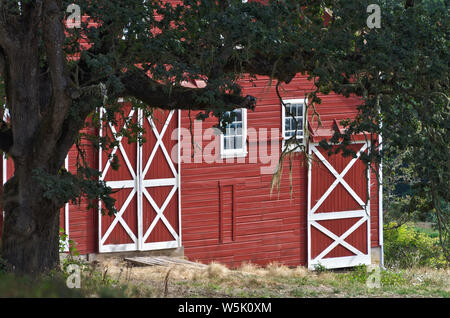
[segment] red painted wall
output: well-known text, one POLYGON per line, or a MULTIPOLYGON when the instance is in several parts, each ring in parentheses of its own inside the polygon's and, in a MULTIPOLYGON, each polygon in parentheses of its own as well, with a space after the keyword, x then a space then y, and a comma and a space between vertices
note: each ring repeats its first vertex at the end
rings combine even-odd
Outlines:
MULTIPOLYGON (((188 258, 205 262, 218 261, 234 267, 247 260, 259 264, 266 264, 275 261, 289 265, 305 265, 307 260, 306 224, 307 172, 303 154, 298 152, 292 160, 292 193, 288 166, 289 162, 285 159, 283 175, 280 186, 280 192, 274 191, 271 195, 271 185, 272 175, 261 175, 260 168, 267 165, 259 163, 249 163, 248 155, 244 163, 216 163, 212 164, 196 163, 182 164, 181 180, 182 235, 185 254, 188 258), (231 186, 219 189, 219 182, 237 186, 233 199, 231 186), (231 208, 235 199, 236 211, 231 208), (223 228, 220 230, 220 220, 223 220, 223 228), (225 200, 222 210, 220 200, 225 200)), ((257 107, 254 112, 248 111, 247 118, 247 128, 277 128, 281 130, 281 105, 273 84, 269 85, 268 78, 261 78, 253 82, 243 81, 244 93, 258 97, 257 107)), ((323 104, 315 106, 325 127, 331 127, 333 121, 354 117, 357 112, 358 99, 331 94, 322 98, 323 104)), ((289 85, 285 85, 281 91, 282 97, 286 99, 303 98, 312 88, 312 83, 304 76, 297 76, 289 85)), ((378 196, 373 196, 371 201, 372 217, 372 246, 378 245, 378 196)), ((182 127, 189 130, 189 121, 188 112, 182 111, 182 127)), ((217 121, 208 119, 203 125, 203 129, 211 127, 217 121)), ((210 141, 203 141, 204 148, 210 141)), ((371 193, 378 192, 372 186, 371 193)), ((190 116, 195 119, 195 113, 190 116)), ((190 140, 184 142, 189 144, 190 140)))
MULTIPOLYGON (((269 164, 249 163, 248 155, 243 163, 181 163, 181 208, 182 242, 185 249, 185 255, 190 259, 205 262, 218 261, 234 267, 248 261, 259 264, 265 264, 275 261, 288 265, 306 265, 306 230, 307 174, 303 153, 296 153, 293 158, 291 184, 287 159, 286 158, 279 193, 275 188, 271 194, 272 175, 262 175, 260 169, 269 164)), ((262 78, 255 81, 243 81, 244 93, 258 97, 257 107, 254 112, 248 110, 247 119, 247 127, 256 129, 265 128, 277 128, 281 130, 281 104, 276 94, 274 84, 270 85, 268 79, 262 78)), ((70 205, 69 230, 70 238, 76 242, 78 251, 82 254, 98 252, 98 213, 96 208, 88 208, 88 203, 84 199, 80 204, 70 205)), ((324 102, 316 107, 325 127, 331 127, 333 120, 340 120, 357 115, 358 99, 331 94, 322 98, 324 102)), ((371 173, 371 246, 378 246, 378 190, 375 173, 371 173)), ((289 85, 285 85, 281 93, 284 98, 303 98, 313 85, 303 76, 297 76, 289 85)), ((85 145, 88 157, 93 167, 98 167, 98 155, 91 146, 85 145)), ((76 168, 76 150, 72 149, 69 154, 69 171, 74 172, 76 168)), ((187 111, 181 111, 181 128, 189 129, 190 122, 187 111)), ((216 123, 215 119, 208 119, 203 125, 203 131, 216 123)), ((190 147, 190 138, 182 141, 185 146, 190 147)), ((205 140, 203 148, 211 141, 205 140)), ((195 118, 195 113, 190 117, 195 118)))
MULTIPOLYGON (((75 242, 77 251, 82 255, 90 253, 94 253, 98 251, 98 210, 94 207, 89 207, 89 203, 86 199, 82 199, 80 203, 69 205, 69 238, 75 242)), ((98 168, 98 154, 93 147, 87 142, 83 142, 82 144, 86 152, 88 162, 92 163, 93 168, 98 168)), ((77 151, 75 147, 69 151, 69 171, 76 174, 77 151)), ((92 134, 97 133, 91 129, 88 133, 92 134)), ((93 204, 97 207, 97 202, 92 202, 91 205, 93 204)), ((64 227, 62 223, 60 227, 64 227)))

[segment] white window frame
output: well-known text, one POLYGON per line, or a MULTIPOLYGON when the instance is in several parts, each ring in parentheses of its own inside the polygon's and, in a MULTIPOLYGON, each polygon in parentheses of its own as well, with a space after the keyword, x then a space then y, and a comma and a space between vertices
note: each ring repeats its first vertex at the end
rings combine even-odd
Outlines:
MULTIPOLYGON (((301 144, 306 145, 305 130, 307 123, 306 111, 307 99, 283 99, 282 101, 283 103, 281 106, 282 122, 281 120, 282 136, 282 149, 285 149, 285 142, 291 137, 286 137, 285 120, 287 117, 285 106, 283 104, 296 104, 302 103, 304 105, 303 108, 302 120, 303 130, 302 140, 301 144)), ((296 146, 292 144, 289 146, 291 149, 295 147, 296 146)), ((302 149, 297 149, 294 151, 302 151, 302 149)))
POLYGON ((221 132, 220 144, 220 148, 221 158, 229 158, 246 157, 248 152, 247 151, 247 109, 245 108, 241 108, 242 114, 242 147, 238 149, 225 149, 225 139, 224 141, 225 134, 221 132))

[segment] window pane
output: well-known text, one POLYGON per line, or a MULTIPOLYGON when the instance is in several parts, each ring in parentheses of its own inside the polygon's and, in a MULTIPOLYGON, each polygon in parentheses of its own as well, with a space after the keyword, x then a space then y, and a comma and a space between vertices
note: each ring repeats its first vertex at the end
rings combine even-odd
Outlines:
POLYGON ((296 114, 293 113, 294 109, 294 108, 292 104, 286 104, 288 105, 287 108, 288 114, 286 115, 291 116, 296 114))
POLYGON ((235 148, 233 149, 242 149, 242 136, 236 136, 234 140, 235 142, 234 141, 234 146, 235 148))
POLYGON ((299 104, 298 111, 298 116, 302 116, 303 118, 303 104, 299 104))
POLYGON ((291 120, 288 118, 286 118, 285 121, 285 131, 290 130, 291 130, 291 126, 290 124, 291 120))
POLYGON ((240 108, 239 110, 235 110, 234 112, 236 115, 235 119, 233 120, 236 121, 242 121, 242 111, 240 108))
POLYGON ((224 137, 224 149, 228 150, 233 149, 234 149, 234 137, 224 137))
POLYGON ((234 133, 235 134, 237 130, 242 130, 242 122, 234 122, 228 126, 231 128, 232 133, 234 133))
POLYGON ((298 116, 298 108, 299 104, 293 104, 292 114, 296 117, 298 116))

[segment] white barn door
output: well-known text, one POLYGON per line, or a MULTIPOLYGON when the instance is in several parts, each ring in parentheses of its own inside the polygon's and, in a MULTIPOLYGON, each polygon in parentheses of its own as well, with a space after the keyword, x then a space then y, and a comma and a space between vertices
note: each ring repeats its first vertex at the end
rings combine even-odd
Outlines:
MULTIPOLYGON (((177 138, 172 138, 173 132, 178 126, 178 112, 155 110, 152 117, 144 118, 142 111, 127 107, 128 119, 143 126, 146 132, 144 137, 146 141, 142 146, 137 143, 129 143, 123 136, 117 139, 118 144, 111 152, 117 155, 120 166, 119 170, 112 169, 111 162, 106 153, 100 151, 99 160, 101 179, 114 190, 113 196, 116 200, 116 208, 118 212, 114 216, 102 215, 102 205, 99 201, 99 252, 143 251, 181 247, 180 226, 179 185, 179 167, 169 155, 173 147, 179 147, 177 138)), ((125 126, 126 122, 118 120, 118 128, 110 123, 100 131, 100 136, 115 134, 119 128, 125 126)))
POLYGON ((308 266, 311 270, 320 265, 329 268, 338 268, 349 267, 364 264, 368 265, 371 261, 370 248, 370 174, 365 165, 359 158, 361 153, 367 151, 367 143, 355 143, 349 146, 357 153, 356 159, 350 156, 345 158, 341 154, 328 156, 327 152, 316 144, 309 144, 309 155, 311 162, 309 166, 308 177, 307 227, 308 237, 308 266))

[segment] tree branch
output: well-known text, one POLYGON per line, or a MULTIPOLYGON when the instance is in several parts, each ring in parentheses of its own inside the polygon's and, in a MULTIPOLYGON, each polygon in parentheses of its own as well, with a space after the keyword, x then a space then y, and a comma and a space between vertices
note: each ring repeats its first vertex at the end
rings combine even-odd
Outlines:
MULTIPOLYGON (((125 87, 125 91, 121 97, 134 97, 146 103, 151 107, 157 107, 163 109, 181 109, 202 110, 214 108, 215 106, 199 98, 211 90, 207 87, 203 88, 190 88, 179 86, 175 86, 169 87, 154 80, 149 77, 142 71, 135 69, 124 72, 120 78, 125 87)), ((232 94, 223 93, 215 97, 227 108, 245 108, 254 109, 257 100, 251 96, 244 97, 232 94)))

